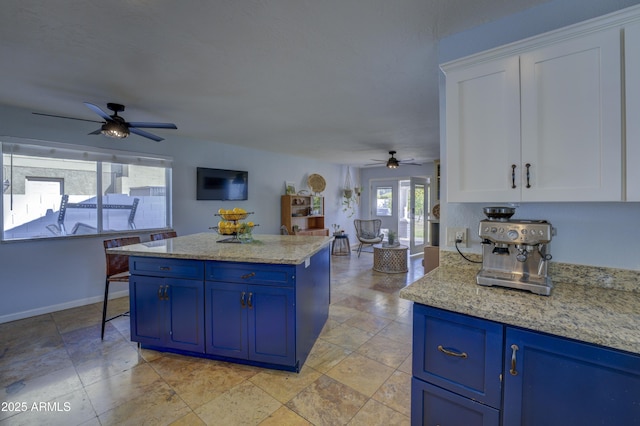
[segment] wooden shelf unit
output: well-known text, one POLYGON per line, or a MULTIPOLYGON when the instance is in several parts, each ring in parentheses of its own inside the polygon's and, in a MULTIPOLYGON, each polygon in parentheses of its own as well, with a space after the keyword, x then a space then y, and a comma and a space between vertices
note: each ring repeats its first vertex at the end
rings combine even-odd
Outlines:
POLYGON ((283 195, 281 198, 281 224, 285 225, 290 235, 306 235, 329 236, 329 229, 325 228, 324 217, 324 198, 319 196, 283 195), (294 232, 294 225, 298 225, 298 230, 294 232))

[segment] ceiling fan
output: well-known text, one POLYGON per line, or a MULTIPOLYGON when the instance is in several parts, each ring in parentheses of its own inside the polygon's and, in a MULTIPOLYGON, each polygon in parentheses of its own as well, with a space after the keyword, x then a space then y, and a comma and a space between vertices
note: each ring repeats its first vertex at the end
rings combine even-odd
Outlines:
POLYGON ((395 158, 396 151, 389 151, 390 157, 388 160, 383 160, 373 159, 371 160, 378 163, 365 164, 365 166, 380 165, 381 163, 385 163, 386 167, 392 169, 399 168, 400 164, 407 165, 416 165, 420 166, 422 164, 413 162, 414 158, 402 160, 395 158))
POLYGON ((107 103, 107 108, 114 113, 109 115, 99 107, 87 102, 83 102, 87 107, 106 121, 100 121, 48 114, 33 112, 33 114, 58 118, 70 119, 89 122, 102 123, 101 128, 88 134, 93 135, 102 134, 109 137, 122 139, 127 137, 131 133, 159 142, 165 139, 141 129, 142 128, 152 128, 177 129, 176 125, 172 123, 134 122, 127 122, 118 113, 125 110, 125 106, 117 103, 107 103))

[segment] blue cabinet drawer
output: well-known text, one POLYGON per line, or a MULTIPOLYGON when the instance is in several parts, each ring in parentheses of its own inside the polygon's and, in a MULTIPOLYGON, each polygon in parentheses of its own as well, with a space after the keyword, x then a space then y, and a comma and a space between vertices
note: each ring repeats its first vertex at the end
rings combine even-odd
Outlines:
POLYGON ((503 325, 488 321, 416 304, 414 308, 413 341, 413 375, 423 380, 466 397, 499 409, 501 402, 501 386, 503 331, 503 325))
POLYGON ((130 272, 134 275, 139 275, 176 278, 193 279, 202 280, 204 273, 204 262, 195 260, 170 259, 141 257, 136 257, 132 256, 130 259, 130 272))
POLYGON ((237 263, 210 261, 206 262, 205 275, 205 280, 210 281, 217 281, 238 283, 249 284, 253 283, 262 285, 293 286, 295 278, 295 266, 288 267, 281 265, 275 265, 244 263, 237 263))
POLYGON ((413 377, 412 381, 411 422, 412 426, 423 425, 499 426, 500 422, 500 412, 496 409, 463 397, 448 391, 429 384, 413 377))

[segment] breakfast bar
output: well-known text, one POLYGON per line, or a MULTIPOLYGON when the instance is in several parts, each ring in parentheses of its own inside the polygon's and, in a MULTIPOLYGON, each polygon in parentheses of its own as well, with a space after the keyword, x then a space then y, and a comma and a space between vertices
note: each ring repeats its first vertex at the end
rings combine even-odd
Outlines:
POLYGON ((328 317, 330 286, 330 245, 333 238, 317 236, 259 235, 250 243, 219 243, 224 238, 208 232, 110 249, 111 253, 129 255, 131 277, 129 281, 131 321, 131 339, 146 348, 291 371, 300 370, 328 317))

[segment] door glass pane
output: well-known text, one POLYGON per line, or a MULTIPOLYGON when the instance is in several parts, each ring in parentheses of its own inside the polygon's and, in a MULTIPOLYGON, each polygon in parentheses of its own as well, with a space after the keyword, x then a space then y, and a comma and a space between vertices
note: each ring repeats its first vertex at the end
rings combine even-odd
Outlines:
POLYGON ((376 191, 376 216, 392 216, 393 207, 392 203, 393 195, 393 191, 392 187, 378 187, 376 191))
POLYGON ((415 202, 415 211, 413 220, 414 226, 412 230, 414 243, 416 246, 425 244, 425 228, 424 224, 425 216, 424 218, 425 210, 425 186, 421 184, 414 184, 415 202))
POLYGON ((148 229, 165 227, 167 223, 166 169, 162 167, 145 166, 130 164, 109 163, 105 162, 102 166, 102 218, 103 222, 102 226, 105 231, 116 231, 132 229, 148 229))

